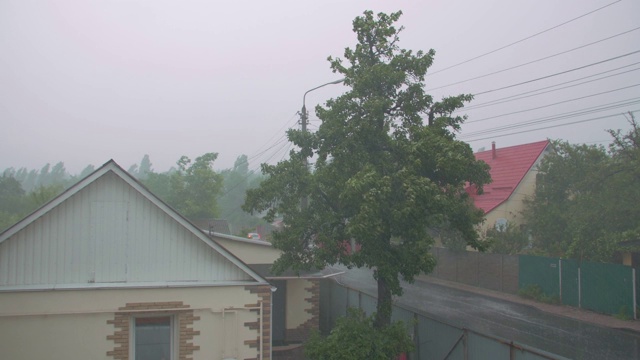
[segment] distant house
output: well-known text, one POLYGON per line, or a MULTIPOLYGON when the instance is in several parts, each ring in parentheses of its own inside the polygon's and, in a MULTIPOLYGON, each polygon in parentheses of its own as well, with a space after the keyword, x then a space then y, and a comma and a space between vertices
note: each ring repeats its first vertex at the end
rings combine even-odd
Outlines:
POLYGON ((483 194, 478 194, 475 188, 467 189, 473 199, 475 206, 484 211, 485 215, 485 221, 482 228, 484 230, 497 225, 510 223, 521 224, 521 214, 524 209, 524 200, 534 195, 536 181, 537 167, 542 158, 550 151, 550 141, 546 140, 537 142, 509 147, 499 148, 493 142, 491 150, 475 153, 476 159, 486 162, 490 167, 491 183, 485 186, 483 194))
POLYGON ((42 207, 0 234, 0 358, 13 360, 52 359, 271 359, 271 319, 272 287, 263 276, 155 196, 113 161, 109 162, 42 207))
POLYGON ((191 219, 191 222, 199 228, 205 230, 222 234, 226 234, 231 235, 232 233, 228 221, 225 219, 191 219))

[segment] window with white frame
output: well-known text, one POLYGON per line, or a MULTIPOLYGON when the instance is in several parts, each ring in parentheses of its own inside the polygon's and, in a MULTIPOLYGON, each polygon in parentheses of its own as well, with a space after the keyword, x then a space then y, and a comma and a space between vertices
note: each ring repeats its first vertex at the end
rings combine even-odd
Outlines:
POLYGON ((173 360, 174 344, 174 318, 171 316, 141 316, 132 318, 131 345, 132 359, 137 360, 173 360))

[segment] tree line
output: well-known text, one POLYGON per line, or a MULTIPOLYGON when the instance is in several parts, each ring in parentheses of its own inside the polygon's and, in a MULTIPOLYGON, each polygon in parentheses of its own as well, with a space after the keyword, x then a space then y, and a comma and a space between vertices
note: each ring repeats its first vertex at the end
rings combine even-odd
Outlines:
MULTIPOLYGON (((246 232, 256 228, 260 224, 267 224, 258 216, 253 216, 240 210, 247 190, 258 185, 262 180, 262 175, 249 171, 249 163, 246 155, 238 156, 233 168, 216 171, 213 167, 218 153, 207 153, 192 159, 184 155, 176 162, 176 166, 165 172, 155 172, 149 155, 144 155, 140 163, 132 165, 126 170, 156 195, 190 220, 222 218, 226 219, 235 235, 246 236, 246 232)), ((23 168, 8 168, 3 171, 0 180, 0 230, 1 232, 97 169, 92 165, 88 165, 78 175, 71 175, 67 171, 62 161, 52 166, 48 163, 39 170, 23 168)))

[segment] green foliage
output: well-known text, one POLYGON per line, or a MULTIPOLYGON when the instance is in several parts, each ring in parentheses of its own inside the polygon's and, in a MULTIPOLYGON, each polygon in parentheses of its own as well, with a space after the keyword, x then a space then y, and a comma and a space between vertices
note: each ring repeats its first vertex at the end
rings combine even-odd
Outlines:
POLYGON ((169 180, 171 191, 169 202, 179 212, 188 218, 194 219, 205 218, 214 218, 217 214, 217 204, 216 200, 222 186, 222 177, 212 169, 213 163, 217 157, 217 153, 207 153, 196 158, 193 162, 187 156, 182 156, 177 163, 179 170, 171 174, 169 180))
POLYGON ((213 164, 217 157, 217 153, 206 153, 192 161, 189 157, 183 156, 177 161, 178 169, 173 168, 169 171, 164 173, 156 173, 152 171, 150 160, 146 154, 139 167, 135 168, 138 175, 145 175, 141 180, 146 187, 157 196, 162 199, 187 218, 194 220, 215 218, 218 212, 216 200, 220 193, 222 186, 222 176, 213 169, 213 164))
POLYGON ((489 251, 493 253, 513 255, 519 254, 528 247, 530 242, 528 233, 513 223, 510 222, 505 225, 501 225, 488 229, 484 235, 485 239, 489 245, 489 251))
POLYGON ((414 348, 411 338, 402 322, 398 322, 378 330, 373 325, 373 319, 366 316, 362 310, 350 308, 346 317, 338 319, 335 327, 326 338, 321 337, 318 333, 314 333, 305 345, 305 355, 311 360, 387 360, 392 359, 404 352, 409 352, 414 348))
POLYGON ((35 210, 61 193, 64 189, 63 184, 56 184, 48 186, 40 186, 28 194, 23 190, 21 185, 18 180, 10 176, 3 175, 0 179, 0 233, 17 222, 27 214, 35 210))
MULTIPOLYGON (((249 161, 247 155, 241 155, 236 160, 232 169, 223 170, 221 174, 223 178, 223 188, 222 193, 218 198, 218 203, 220 210, 221 217, 227 220, 233 229, 252 228, 250 232, 255 231, 256 226, 260 224, 266 224, 265 221, 242 210, 241 207, 245 200, 246 192, 248 189, 255 188, 259 185, 263 178, 261 174, 256 174, 252 171, 249 171, 249 161)), ((239 235, 244 237, 248 234, 244 230, 240 230, 239 235)))
POLYGON ((560 304, 560 299, 555 295, 547 295, 538 284, 529 284, 523 288, 518 291, 518 295, 524 298, 529 299, 540 302, 551 304, 560 304))
POLYGON ((433 60, 434 50, 415 52, 398 48, 400 28, 394 27, 402 12, 375 15, 368 11, 355 19, 352 26, 359 42, 354 49, 347 48, 344 53, 346 66, 341 58, 329 58, 331 70, 344 76, 344 85, 350 88, 346 93, 316 108, 316 113, 322 122, 316 134, 289 129, 287 138, 300 148, 291 151, 289 159, 274 165, 262 164, 262 170, 268 177, 259 188, 248 191, 244 209, 260 213, 266 211, 267 222, 281 215, 285 227, 273 234, 273 244, 284 252, 274 265, 274 271, 307 269, 337 263, 359 267, 366 266, 374 269, 374 276, 378 283, 378 305, 375 325, 381 327, 390 323, 391 297, 402 293, 400 278, 411 282, 418 273, 432 271, 435 261, 428 251, 434 241, 428 230, 445 225, 456 231, 472 246, 480 246, 474 225, 482 220, 483 213, 473 207, 464 188, 469 182, 480 187, 490 181, 487 164, 476 161, 469 146, 454 137, 465 117, 452 116, 472 95, 459 95, 436 102, 424 90, 424 77, 433 60), (350 254, 345 253, 345 243, 350 239, 361 245, 361 250, 350 254), (312 172, 306 166, 307 158, 315 156, 312 172), (308 199, 309 206, 301 206, 302 199, 308 199))
POLYGON ((26 200, 25 193, 18 180, 8 174, 11 174, 6 171, 0 179, 0 233, 18 221, 28 209, 28 203, 26 200))
POLYGON ((534 198, 527 203, 525 218, 533 236, 533 245, 536 251, 549 256, 567 257, 593 261, 610 261, 613 253, 619 249, 618 242, 625 240, 638 240, 629 238, 640 232, 640 225, 637 220, 640 216, 640 189, 637 185, 640 179, 640 131, 634 118, 631 119, 632 129, 626 134, 610 131, 615 140, 608 151, 601 146, 583 145, 574 145, 564 142, 554 142, 553 146, 555 151, 544 158, 539 168, 534 198))
POLYGON ((9 212, 22 212, 26 210, 26 205, 23 198, 25 193, 20 184, 13 176, 3 175, 0 179, 0 211, 9 212))
POLYGON ((57 183, 59 184, 53 184, 49 186, 40 186, 28 194, 29 208, 34 210, 45 204, 54 198, 61 193, 64 189, 63 184, 57 183))

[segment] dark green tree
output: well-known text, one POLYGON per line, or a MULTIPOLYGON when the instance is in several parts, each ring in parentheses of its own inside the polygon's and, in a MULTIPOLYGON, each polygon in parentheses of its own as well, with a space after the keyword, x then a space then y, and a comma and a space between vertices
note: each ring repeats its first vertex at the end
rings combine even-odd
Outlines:
POLYGON ((539 253, 550 256, 568 256, 571 247, 580 231, 578 228, 586 229, 579 225, 578 218, 587 214, 579 215, 578 203, 590 202, 594 192, 602 191, 603 184, 599 181, 603 174, 610 159, 604 147, 593 145, 575 145, 562 141, 553 141, 552 146, 554 151, 546 156, 539 165, 534 196, 532 200, 526 203, 525 218, 533 237, 533 247, 539 253))
POLYGON ((465 118, 451 114, 471 99, 472 95, 459 95, 435 101, 424 90, 425 75, 432 63, 435 51, 415 52, 398 48, 400 28, 394 26, 402 12, 375 15, 369 10, 352 22, 358 42, 354 49, 347 48, 344 53, 345 60, 329 57, 331 69, 344 77, 344 83, 349 89, 345 94, 315 109, 322 123, 316 133, 288 130, 288 138, 300 149, 291 151, 290 158, 275 165, 262 164, 262 172, 269 176, 258 189, 248 191, 244 209, 260 212, 267 211, 266 220, 271 221, 276 215, 282 216, 285 227, 273 234, 273 244, 284 252, 273 267, 277 272, 289 268, 297 270, 339 263, 349 266, 373 268, 378 290, 375 328, 383 328, 390 325, 392 295, 402 295, 401 279, 411 282, 418 273, 432 271, 436 260, 428 253, 433 241, 428 230, 446 223, 461 234, 472 246, 480 246, 474 225, 482 220, 483 213, 473 207, 464 188, 467 183, 476 184, 480 188, 490 180, 486 163, 475 161, 471 148, 454 136, 465 118), (351 240, 361 245, 359 250, 348 254, 344 247, 351 240), (312 156, 315 162, 310 172, 306 164, 312 156), (301 206, 301 199, 307 199, 308 206, 301 206))
POLYGON ((188 218, 192 219, 209 218, 215 218, 218 212, 216 200, 222 188, 222 176, 213 170, 213 163, 217 157, 217 153, 207 153, 196 158, 193 162, 187 156, 182 156, 177 163, 179 169, 170 175, 170 185, 171 193, 169 196, 169 203, 177 209, 182 214, 188 218))
MULTIPOLYGON (((18 181, 11 176, 3 175, 0 179, 0 232, 17 222, 28 209, 28 204, 25 196, 25 192, 18 181)), ((10 172, 4 172, 7 174, 10 172)))
POLYGON ((153 172, 152 168, 152 164, 151 162, 148 154, 145 154, 143 158, 140 163, 137 174, 137 178, 143 180, 147 178, 149 174, 153 172))
POLYGON ((171 177, 171 173, 158 173, 152 172, 148 174, 146 179, 142 180, 142 183, 153 193, 160 198, 166 202, 170 202, 172 198, 171 177))
POLYGON ((64 186, 62 183, 58 183, 47 186, 40 186, 35 189, 28 194, 28 201, 30 209, 34 210, 45 204, 60 194, 64 190, 64 186))
POLYGON ((244 203, 247 190, 258 186, 262 178, 261 174, 257 174, 249 170, 249 161, 247 155, 240 155, 235 162, 233 168, 222 171, 221 174, 224 180, 223 190, 218 200, 218 204, 220 209, 221 218, 226 219, 230 224, 234 232, 238 235, 243 236, 247 236, 247 228, 251 232, 255 231, 257 225, 266 223, 265 221, 242 210, 242 204, 244 203))
POLYGON ((533 236, 534 250, 545 255, 561 256, 594 261, 610 261, 612 255, 618 248, 618 242, 625 240, 636 240, 640 235, 640 206, 640 189, 637 185, 640 178, 640 131, 633 117, 630 132, 610 131, 614 141, 608 151, 602 146, 586 145, 573 145, 566 142, 554 142, 554 152, 544 158, 539 167, 534 197, 526 203, 525 218, 533 236))
POLYGON ((505 254, 512 255, 519 254, 529 247, 530 243, 527 231, 522 229, 516 224, 510 222, 503 225, 497 225, 487 230, 483 236, 489 247, 488 251, 499 254, 505 254))
POLYGON ((46 186, 55 185, 60 185, 64 188, 67 182, 70 177, 66 170, 63 162, 59 162, 52 167, 47 181, 46 182, 46 186))
POLYGON ((49 185, 50 165, 48 162, 47 164, 42 167, 38 175, 35 185, 35 187, 41 186, 45 186, 49 185))

